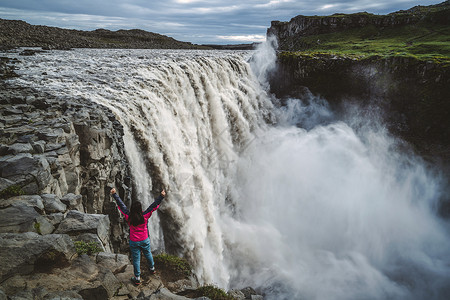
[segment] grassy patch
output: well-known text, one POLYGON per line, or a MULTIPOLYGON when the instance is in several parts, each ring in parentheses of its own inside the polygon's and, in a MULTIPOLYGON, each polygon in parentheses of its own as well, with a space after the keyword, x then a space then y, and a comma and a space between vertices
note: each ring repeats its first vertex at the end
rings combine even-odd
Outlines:
POLYGON ((40 223, 39 222, 35 222, 34 225, 34 227, 37 233, 40 234, 41 234, 40 223))
POLYGON ((307 52, 320 52, 338 55, 379 56, 413 56, 420 60, 432 60, 438 62, 450 62, 450 25, 418 23, 394 28, 378 28, 372 25, 359 28, 350 29, 338 32, 319 34, 301 37, 291 40, 293 50, 307 52))
POLYGON ((93 242, 75 241, 74 243, 76 250, 77 254, 80 255, 85 254, 92 255, 102 251, 103 250, 99 247, 97 242, 91 241, 93 242))
POLYGON ((154 260, 157 268, 166 270, 176 275, 176 277, 184 278, 191 275, 191 267, 189 263, 185 259, 175 256, 163 253, 158 255, 154 256, 154 260))
POLYGON ((233 298, 227 294, 224 290, 219 288, 212 285, 207 285, 199 288, 197 290, 200 295, 200 297, 203 296, 210 298, 212 300, 232 300, 233 298))
POLYGON ((193 290, 186 292, 179 293, 179 296, 180 295, 191 298, 195 298, 206 297, 212 300, 234 300, 232 299, 234 298, 227 294, 224 290, 213 285, 207 285, 200 287, 195 290, 193 290))
POLYGON ((10 197, 23 195, 25 194, 21 187, 17 185, 13 185, 9 187, 0 191, 0 198, 2 198, 6 199, 10 197))

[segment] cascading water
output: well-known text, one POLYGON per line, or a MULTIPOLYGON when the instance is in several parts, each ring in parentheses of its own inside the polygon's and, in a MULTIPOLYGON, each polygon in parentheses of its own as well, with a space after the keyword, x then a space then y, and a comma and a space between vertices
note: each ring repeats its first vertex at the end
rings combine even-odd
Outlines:
POLYGON ((22 59, 19 84, 29 85, 63 95, 82 96, 109 107, 124 126, 126 152, 129 158, 140 200, 147 204, 151 201, 151 191, 166 186, 169 196, 162 208, 164 219, 151 218, 151 232, 153 248, 165 248, 187 256, 196 267, 195 273, 203 282, 214 283, 226 288, 241 288, 247 285, 261 288, 269 299, 442 299, 450 294, 450 245, 448 224, 436 216, 433 208, 439 195, 439 181, 428 172, 417 157, 396 151, 396 141, 375 121, 371 123, 355 114, 337 121, 324 100, 311 95, 308 99, 290 99, 285 107, 276 108, 265 90, 264 72, 271 67, 271 61, 261 57, 275 57, 270 51, 268 56, 260 52, 252 58, 253 69, 248 62, 252 52, 225 52, 134 50, 93 50, 81 49, 68 52, 54 51, 22 59), (161 221, 165 232, 159 231, 161 221))

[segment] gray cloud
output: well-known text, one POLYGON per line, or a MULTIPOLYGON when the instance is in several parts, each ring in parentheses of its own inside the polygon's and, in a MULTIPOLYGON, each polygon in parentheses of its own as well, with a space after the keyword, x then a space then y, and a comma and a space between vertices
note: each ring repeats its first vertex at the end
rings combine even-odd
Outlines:
POLYGON ((377 1, 369 0, 252 0, 245 1, 227 0, 151 0, 83 0, 71 1, 49 0, 1 0, 0 5, 0 18, 23 20, 32 24, 87 30, 102 28, 113 30, 138 28, 170 36, 176 39, 200 44, 207 43, 246 43, 263 40, 272 20, 287 21, 299 14, 306 15, 328 15, 338 12, 349 13, 363 11, 382 14, 412 7, 416 5, 429 5, 439 3, 444 0, 381 0, 377 1))

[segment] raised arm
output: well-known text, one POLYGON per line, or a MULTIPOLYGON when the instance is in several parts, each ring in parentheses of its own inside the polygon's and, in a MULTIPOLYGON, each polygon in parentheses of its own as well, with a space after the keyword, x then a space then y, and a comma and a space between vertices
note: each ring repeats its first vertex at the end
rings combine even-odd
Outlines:
POLYGON ((157 209, 164 198, 166 194, 165 190, 162 190, 161 193, 155 200, 143 213, 144 215, 151 212, 155 211, 157 209))
POLYGON ((129 211, 125 204, 123 202, 120 197, 116 192, 115 188, 114 188, 112 189, 111 190, 111 194, 115 200, 121 213, 125 215, 129 215, 129 211))

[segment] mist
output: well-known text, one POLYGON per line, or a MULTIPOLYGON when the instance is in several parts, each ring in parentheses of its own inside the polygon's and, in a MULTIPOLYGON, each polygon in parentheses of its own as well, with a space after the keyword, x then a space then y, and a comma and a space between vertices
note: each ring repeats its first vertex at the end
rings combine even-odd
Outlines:
POLYGON ((368 111, 354 103, 345 103, 348 113, 337 117, 324 98, 306 92, 303 99, 288 98, 285 105, 276 110, 277 124, 256 133, 256 137, 240 158, 234 184, 236 191, 236 213, 225 218, 231 275, 231 285, 259 286, 270 299, 447 299, 450 295, 450 243, 448 221, 438 218, 436 209, 442 188, 440 178, 399 139, 391 135, 382 123, 382 111, 375 109, 368 111))

